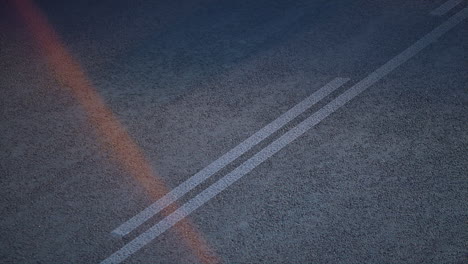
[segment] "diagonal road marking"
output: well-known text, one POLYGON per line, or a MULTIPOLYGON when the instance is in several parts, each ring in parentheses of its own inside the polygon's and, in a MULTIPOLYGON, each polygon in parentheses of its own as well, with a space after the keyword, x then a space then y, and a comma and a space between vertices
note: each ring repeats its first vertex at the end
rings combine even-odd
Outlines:
POLYGON ((286 112, 269 124, 245 140, 237 146, 194 175, 139 213, 112 231, 112 234, 123 237, 142 224, 172 203, 190 191, 230 163, 245 153, 253 147, 272 134, 325 97, 346 83, 350 79, 344 78, 336 78, 286 112))
POLYGON ((462 0, 449 0, 437 8, 433 10, 430 14, 436 16, 442 16, 458 5, 464 1, 462 0))
POLYGON ((251 158, 210 186, 169 215, 101 262, 101 264, 115 263, 119 263, 123 261, 170 228, 201 206, 228 187, 273 155, 314 126, 381 79, 396 68, 404 63, 468 17, 468 8, 465 8, 451 17, 401 53, 386 63, 319 110, 260 151, 251 158))

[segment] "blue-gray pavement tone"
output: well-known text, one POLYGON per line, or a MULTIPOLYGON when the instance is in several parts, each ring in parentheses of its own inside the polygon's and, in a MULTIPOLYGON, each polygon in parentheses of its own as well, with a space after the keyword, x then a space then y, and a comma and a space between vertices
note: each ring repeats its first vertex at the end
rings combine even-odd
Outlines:
MULTIPOLYGON (((178 204, 184 203, 320 108, 468 5, 465 1, 443 16, 434 16, 429 13, 446 1, 360 0, 297 1, 275 0, 241 1, 228 0, 130 1, 62 1, 42 0, 37 2, 73 56, 80 62, 96 89, 171 190, 336 77, 351 78, 348 83, 182 198, 178 204)), ((189 216, 216 255, 225 263, 463 263, 467 261, 468 224, 468 89, 468 22, 464 21, 204 205, 189 216)), ((6 3, 0 3, 0 263, 99 263, 160 220, 158 215, 124 238, 113 237, 110 232, 153 202, 143 187, 115 162, 102 148, 80 105, 48 70, 46 63, 21 21, 6 3)), ((171 228, 123 263, 191 263, 199 261, 171 228)))

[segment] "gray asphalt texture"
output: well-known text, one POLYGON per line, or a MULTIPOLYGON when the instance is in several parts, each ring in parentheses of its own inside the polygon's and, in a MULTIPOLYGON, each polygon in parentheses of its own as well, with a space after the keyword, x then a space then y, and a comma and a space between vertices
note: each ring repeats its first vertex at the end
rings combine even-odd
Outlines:
MULTIPOLYGON (((386 0, 315 0, 262 0, 60 1, 42 0, 37 2, 69 50, 85 70, 95 88, 171 190, 334 78, 343 77, 352 79, 347 84, 192 191, 179 202, 184 203, 393 57, 467 5, 466 0, 441 18, 428 13, 446 1, 386 0)), ((189 216, 212 250, 225 263, 468 263, 468 58, 468 22, 464 21, 435 42, 279 152, 189 216)), ((154 202, 141 185, 103 150, 80 105, 50 72, 43 57, 22 22, 11 9, 11 4, 1 2, 0 12, 0 263, 99 263, 162 218, 155 217, 127 237, 118 238, 109 234, 112 230, 154 202)), ((175 226, 129 258, 123 263, 193 263, 199 261, 174 231, 175 226)))

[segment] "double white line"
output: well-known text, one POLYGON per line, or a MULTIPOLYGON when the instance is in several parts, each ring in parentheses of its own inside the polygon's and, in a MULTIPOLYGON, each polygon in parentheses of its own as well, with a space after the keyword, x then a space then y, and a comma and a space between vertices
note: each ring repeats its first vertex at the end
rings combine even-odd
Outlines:
POLYGON ((280 129, 289 122, 331 93, 345 83, 349 79, 341 78, 337 78, 332 81, 295 106, 272 122, 248 138, 231 150, 191 177, 141 212, 111 232, 115 235, 123 236, 127 234, 184 195, 230 163, 235 160, 265 139, 280 129))
POLYGON ((443 16, 458 5, 462 3, 465 0, 449 0, 431 12, 430 13, 431 15, 438 16, 443 16))
MULTIPOLYGON (((256 154, 193 198, 156 224, 101 262, 101 264, 108 263, 120 263, 174 225, 245 175, 294 140, 310 129, 399 66, 404 63, 455 26, 468 17, 468 8, 464 8, 408 48, 350 88, 293 128, 261 150, 256 154)), ((132 218, 114 230, 113 234, 123 236, 130 232, 191 190, 275 132, 348 81, 346 78, 336 78, 253 135, 177 187, 166 195, 132 218)))

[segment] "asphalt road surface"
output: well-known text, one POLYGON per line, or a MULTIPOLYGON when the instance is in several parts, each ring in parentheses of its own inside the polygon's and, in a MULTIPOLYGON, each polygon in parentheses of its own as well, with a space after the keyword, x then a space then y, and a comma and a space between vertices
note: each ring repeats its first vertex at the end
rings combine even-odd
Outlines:
POLYGON ((223 0, 95 1, 9 0, 0 2, 0 263, 468 263, 468 3, 463 0, 293 0, 223 0))

